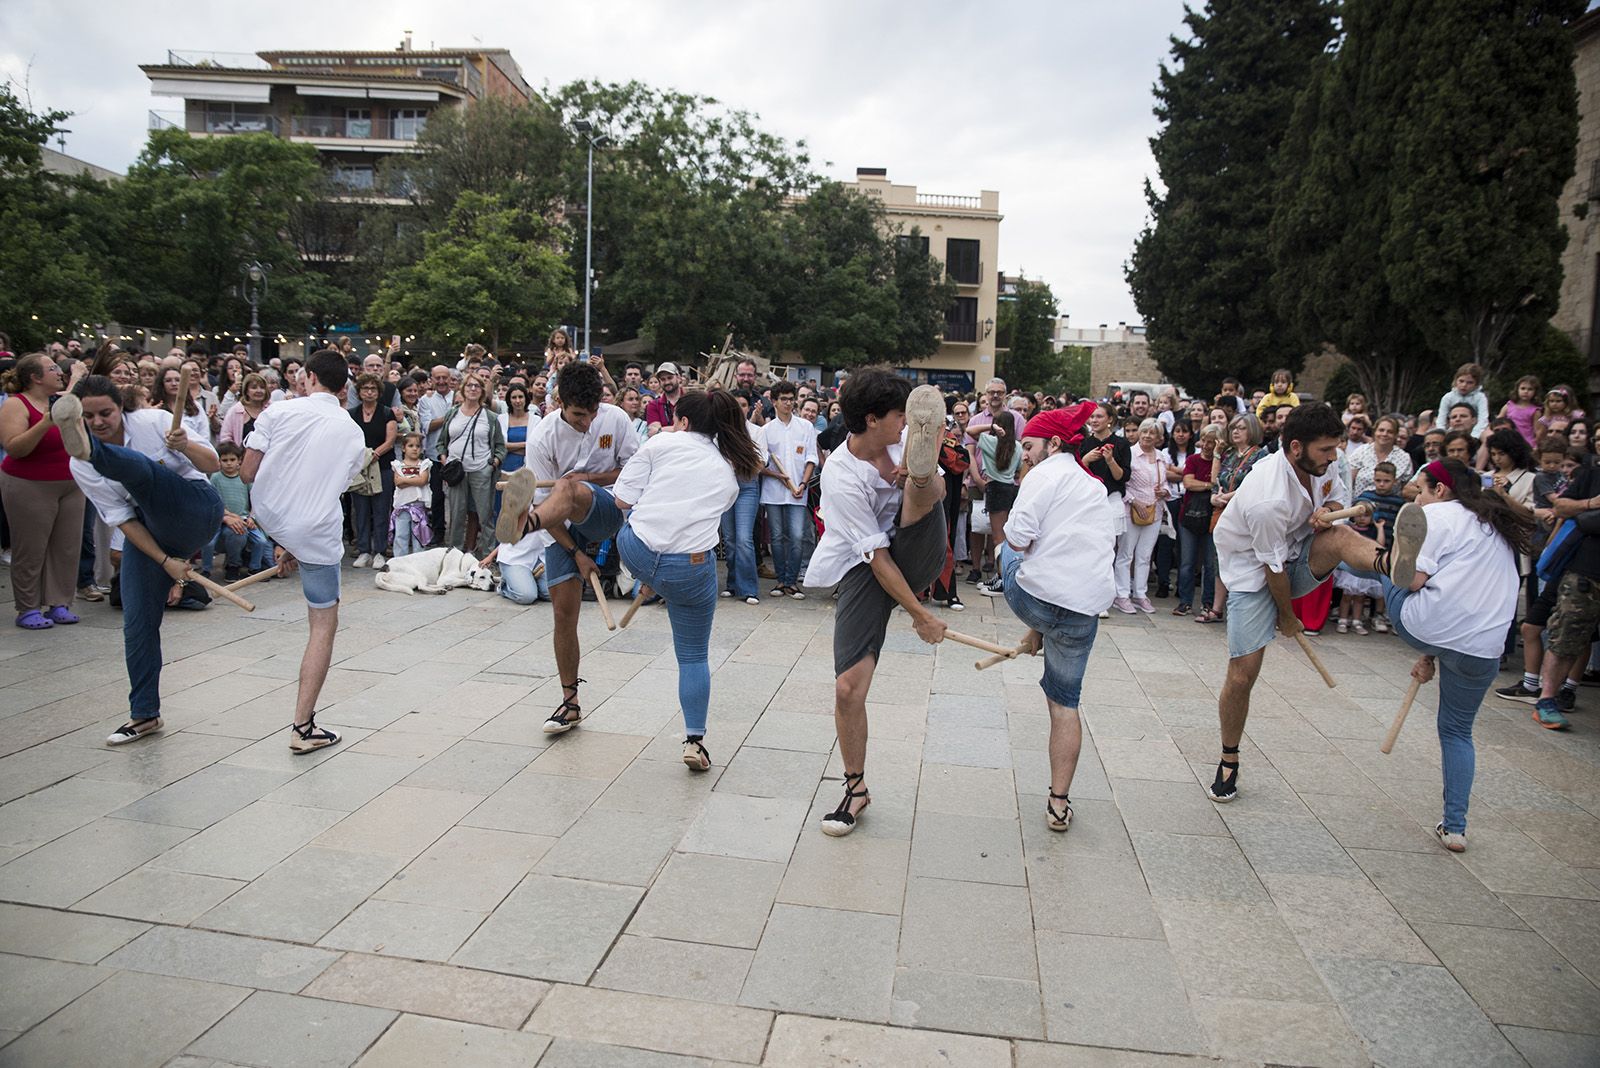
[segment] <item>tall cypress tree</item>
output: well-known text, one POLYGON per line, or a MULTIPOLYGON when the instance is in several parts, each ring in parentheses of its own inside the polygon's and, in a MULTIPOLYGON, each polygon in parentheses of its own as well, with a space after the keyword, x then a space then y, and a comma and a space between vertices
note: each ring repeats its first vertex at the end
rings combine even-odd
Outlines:
POLYGON ((1151 221, 1136 242, 1126 276, 1148 332, 1153 357, 1165 374, 1193 389, 1211 391, 1228 374, 1262 378, 1267 368, 1298 365, 1303 354, 1279 319, 1269 293, 1268 225, 1273 214, 1273 161, 1290 120, 1295 99, 1333 34, 1333 5, 1325 0, 1210 0, 1203 12, 1185 11, 1190 40, 1172 39, 1172 63, 1162 65, 1155 89, 1155 113, 1164 126, 1151 142, 1164 193, 1145 183, 1151 221))

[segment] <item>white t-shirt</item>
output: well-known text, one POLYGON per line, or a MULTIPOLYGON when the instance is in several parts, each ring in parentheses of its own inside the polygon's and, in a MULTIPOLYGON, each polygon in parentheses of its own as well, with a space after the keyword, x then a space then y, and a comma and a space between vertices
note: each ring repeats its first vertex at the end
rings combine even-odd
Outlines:
POLYGON ((1229 591, 1251 592, 1266 588, 1266 570, 1281 573, 1288 562, 1300 558, 1314 532, 1308 523, 1311 515, 1325 505, 1334 509, 1349 503, 1345 487, 1333 465, 1312 480, 1309 496, 1286 452, 1278 451, 1257 462, 1228 503, 1214 533, 1220 576, 1229 591))
POLYGON ((252 510, 262 530, 302 562, 316 565, 337 564, 343 557, 341 497, 366 458, 366 446, 361 429, 332 394, 318 391, 303 398, 290 399, 268 407, 258 418, 245 446, 263 454, 252 489, 252 510))
POLYGON ((1425 505, 1428 530, 1415 567, 1429 576, 1424 587, 1405 598, 1401 618, 1407 631, 1424 643, 1473 656, 1498 658, 1503 651, 1506 633, 1515 614, 1519 583, 1518 569, 1513 549, 1487 524, 1480 521, 1456 500, 1425 505))
POLYGON ((710 436, 691 431, 653 436, 630 460, 611 490, 619 506, 631 506, 628 523, 642 543, 655 553, 700 553, 714 548, 718 541, 721 517, 738 497, 738 483, 733 471, 710 436))
POLYGON ((545 548, 555 540, 546 530, 527 532, 516 544, 501 543, 496 559, 500 565, 515 565, 533 568, 542 560, 545 548))
MULTIPOLYGON (((573 472, 601 473, 621 469, 640 447, 629 417, 620 407, 601 403, 590 423, 588 431, 580 434, 559 412, 541 420, 536 427, 530 427, 526 451, 526 465, 534 470, 538 481, 555 480, 573 472)), ((535 494, 535 504, 549 496, 549 489, 538 489, 535 494)))
MULTIPOLYGON (((824 530, 806 570, 805 585, 815 587, 834 586, 853 566, 870 560, 876 550, 890 545, 890 533, 896 525, 902 494, 900 488, 884 480, 876 466, 858 458, 849 447, 854 435, 832 453, 820 476, 821 500, 819 511, 824 521, 824 530)), ((902 444, 888 447, 889 460, 897 466, 901 463, 902 444)))
MULTIPOLYGON (((796 487, 802 485, 806 466, 818 464, 817 434, 814 425, 795 414, 786 425, 780 418, 774 418, 762 427, 763 440, 769 456, 789 477, 796 487)), ((805 505, 806 496, 794 497, 779 479, 762 477, 761 503, 765 505, 805 505)))
MULTIPOLYGON (((396 511, 413 503, 421 503, 426 507, 431 506, 432 494, 430 484, 403 486, 396 485, 393 493, 392 506, 396 511)), ((391 461, 391 468, 397 480, 402 475, 429 475, 433 462, 425 457, 415 462, 397 459, 391 461)))
POLYGON ((1095 615, 1109 608, 1116 594, 1113 567, 1116 533, 1103 484, 1083 470, 1073 457, 1058 453, 1036 466, 1022 481, 1004 529, 1008 543, 1025 546, 1016 579, 1024 590, 1038 599, 1082 614, 1095 615))
MULTIPOLYGON (((154 460, 185 479, 206 482, 208 477, 199 471, 186 456, 167 447, 165 439, 171 428, 171 414, 159 409, 142 409, 123 413, 124 447, 154 460)), ((101 474, 88 462, 72 457, 69 467, 74 480, 108 526, 115 527, 135 518, 136 502, 122 484, 101 474)), ((191 432, 189 441, 211 448, 207 438, 196 438, 191 432)))

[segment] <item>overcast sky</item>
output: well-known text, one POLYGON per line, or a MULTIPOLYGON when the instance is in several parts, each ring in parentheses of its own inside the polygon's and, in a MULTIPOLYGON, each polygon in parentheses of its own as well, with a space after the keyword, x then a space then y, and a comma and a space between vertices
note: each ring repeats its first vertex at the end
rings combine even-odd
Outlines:
POLYGON ((164 61, 167 49, 249 52, 265 49, 387 49, 411 28, 418 48, 483 44, 509 48, 535 88, 582 78, 643 82, 711 96, 759 114, 768 130, 809 143, 818 170, 848 180, 858 166, 886 166, 891 180, 945 195, 999 190, 1003 215, 998 263, 1005 270, 1047 280, 1076 327, 1138 320, 1121 269, 1145 217, 1142 182, 1154 169, 1147 142, 1155 130, 1149 91, 1172 34, 1181 31, 1182 0, 1016 0, 1002 4, 946 0, 783 3, 766 0, 545 0, 445 5, 414 0, 203 4, 167 0, 0 0, 0 75, 29 86, 34 107, 70 110, 68 153, 121 171, 144 143, 148 111, 182 108, 175 99, 153 97, 138 64, 164 61))

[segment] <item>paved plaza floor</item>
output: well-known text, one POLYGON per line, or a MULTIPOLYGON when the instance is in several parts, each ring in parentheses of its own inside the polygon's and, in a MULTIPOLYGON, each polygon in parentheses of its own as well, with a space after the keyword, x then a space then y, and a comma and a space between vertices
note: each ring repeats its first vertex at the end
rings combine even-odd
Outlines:
MULTIPOLYGON (((922 645, 898 616, 870 701, 872 805, 850 838, 823 837, 817 821, 843 794, 832 723, 831 601, 719 603, 712 649, 711 773, 692 776, 680 762, 675 670, 664 610, 644 609, 629 630, 607 634, 593 605, 583 609, 584 726, 552 740, 539 727, 560 699, 550 647, 551 611, 468 591, 415 598, 375 591, 368 572, 347 571, 341 630, 319 720, 346 733, 340 746, 298 758, 286 746, 305 623, 297 582, 257 586, 253 616, 226 606, 166 618, 163 736, 112 750, 101 742, 127 713, 119 613, 93 604, 73 629, 0 637, 0 1065, 538 1065, 544 1068, 716 1065, 1107 1066, 1212 1064, 1542 1066, 1600 1064, 1600 690, 1583 689, 1570 733, 1539 730, 1524 707, 1490 698, 1479 717, 1468 853, 1446 854, 1430 833, 1441 806, 1430 684, 1390 756, 1378 753, 1413 659, 1394 637, 1324 636, 1316 641, 1340 688, 1327 690, 1291 642, 1271 648, 1243 747, 1242 797, 1224 808, 1206 799, 1217 749, 1215 694, 1226 665, 1222 630, 1159 613, 1103 622, 1084 691, 1086 733, 1069 834, 1045 828, 1047 720, 1034 660, 977 673, 971 648, 922 645)), ((1003 604, 974 594, 957 628, 1008 642, 1020 633, 1003 604)))

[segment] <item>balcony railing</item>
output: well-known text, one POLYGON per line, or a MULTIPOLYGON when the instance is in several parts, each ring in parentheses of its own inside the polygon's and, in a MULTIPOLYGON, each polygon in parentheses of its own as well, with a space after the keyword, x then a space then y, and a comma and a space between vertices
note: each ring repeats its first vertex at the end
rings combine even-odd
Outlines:
POLYGON ((981 261, 974 265, 969 262, 964 264, 958 263, 952 266, 947 265, 947 273, 950 279, 961 286, 977 286, 982 284, 984 273, 985 264, 981 261))
POLYGON ((368 118, 354 118, 339 116, 294 116, 291 121, 290 136, 324 139, 415 141, 427 123, 424 117, 407 117, 390 119, 368 118))
POLYGON ((153 110, 148 112, 148 129, 152 131, 167 129, 184 129, 183 114, 168 115, 153 110))
POLYGON ((948 342, 965 343, 976 343, 978 339, 978 323, 971 323, 947 322, 944 329, 943 339, 948 342))
POLYGON ((929 194, 918 193, 916 197, 916 202, 918 206, 972 209, 981 209, 982 201, 980 196, 929 194))
POLYGON ((279 134, 280 130, 279 120, 273 115, 230 112, 193 112, 186 115, 185 128, 191 133, 220 134, 261 133, 279 134))
POLYGON ((270 64, 253 53, 188 50, 167 50, 167 65, 203 68, 238 69, 250 69, 261 70, 270 69, 270 64))

